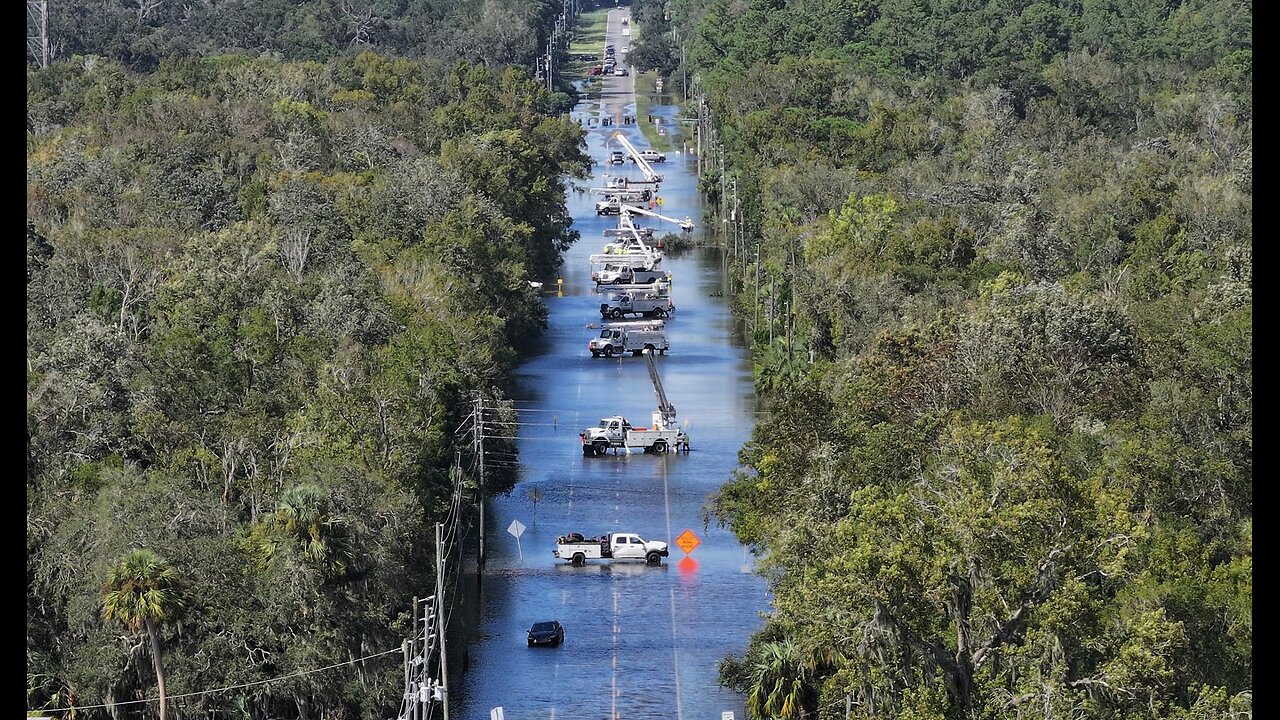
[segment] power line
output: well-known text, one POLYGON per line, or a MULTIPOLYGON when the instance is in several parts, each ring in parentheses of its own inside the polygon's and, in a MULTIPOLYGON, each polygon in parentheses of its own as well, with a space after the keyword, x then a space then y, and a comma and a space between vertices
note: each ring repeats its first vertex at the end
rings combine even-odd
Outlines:
MULTIPOLYGON (((319 668, 292 673, 274 678, 209 690, 166 696, 166 700, 174 700, 218 693, 260 685, 308 675, 362 662, 402 650, 399 647, 355 659, 319 668)), ((75 705, 67 707, 51 708, 42 708, 40 712, 54 712, 108 708, 136 704, 157 702, 161 699, 157 697, 139 700, 127 701, 108 704, 86 705, 75 705)))

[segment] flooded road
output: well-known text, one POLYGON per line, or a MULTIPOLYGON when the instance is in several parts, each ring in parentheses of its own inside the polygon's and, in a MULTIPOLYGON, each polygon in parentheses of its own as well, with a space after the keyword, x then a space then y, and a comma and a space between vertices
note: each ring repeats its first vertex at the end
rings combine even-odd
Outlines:
MULTIPOLYGON (((486 720, 492 707, 503 706, 507 720, 534 718, 719 718, 725 710, 745 718, 741 697, 718 686, 717 663, 729 654, 742 651, 768 603, 765 582, 753 573, 752 559, 727 530, 703 526, 706 500, 737 467, 736 452, 750 436, 756 410, 749 359, 721 294, 723 277, 719 252, 700 248, 662 260, 673 276, 672 298, 677 309, 666 327, 672 350, 656 359, 666 392, 691 440, 690 454, 583 456, 577 433, 603 417, 621 413, 637 425, 649 425, 657 403, 643 357, 592 358, 585 345, 597 332, 584 326, 601 320, 588 256, 604 247, 603 229, 616 226, 616 217, 596 217, 592 194, 573 192, 567 200, 582 240, 564 256, 563 293, 548 295, 549 328, 537 354, 520 366, 516 399, 520 425, 487 431, 517 436, 522 479, 510 495, 490 499, 486 535, 487 561, 481 591, 461 609, 471 633, 467 647, 467 671, 452 681, 451 717, 486 720), (596 560, 576 568, 552 557, 557 537, 572 531, 591 536, 617 531, 671 543, 671 555, 658 567, 596 560), (564 624, 565 642, 560 648, 526 647, 526 631, 534 622, 555 619, 564 624), (688 557, 673 542, 687 528, 702 541, 688 557), (514 520, 527 526, 519 542, 506 531, 514 520)), ((693 156, 672 154, 656 169, 665 175, 662 214, 701 220, 693 156)), ((620 172, 639 179, 635 165, 606 166, 608 134, 620 129, 638 148, 648 146, 638 128, 593 127, 587 138, 597 177, 583 187, 598 186, 601 172, 620 172)), ((583 102, 574 117, 635 114, 631 76, 607 84, 604 102, 583 102)), ((625 47, 619 31, 623 9, 611 12, 608 42, 625 47)), ((644 218, 659 236, 678 229, 644 218)), ((672 117, 674 106, 653 106, 651 113, 672 117)))

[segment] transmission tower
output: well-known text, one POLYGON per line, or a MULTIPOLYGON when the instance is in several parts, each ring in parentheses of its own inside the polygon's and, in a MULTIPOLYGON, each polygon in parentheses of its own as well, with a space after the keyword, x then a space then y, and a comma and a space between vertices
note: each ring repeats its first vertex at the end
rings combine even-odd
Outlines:
POLYGON ((50 46, 48 32, 48 0, 30 0, 26 1, 28 27, 27 44, 28 52, 39 65, 40 69, 45 69, 49 66, 50 58, 50 46))

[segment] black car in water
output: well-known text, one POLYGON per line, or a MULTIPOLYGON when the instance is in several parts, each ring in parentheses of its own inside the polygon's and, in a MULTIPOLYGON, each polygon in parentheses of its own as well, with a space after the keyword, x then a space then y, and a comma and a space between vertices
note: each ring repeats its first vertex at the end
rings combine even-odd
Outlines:
POLYGON ((528 645, 560 645, 564 639, 564 629, 558 621, 553 621, 538 622, 533 625, 528 632, 528 645))

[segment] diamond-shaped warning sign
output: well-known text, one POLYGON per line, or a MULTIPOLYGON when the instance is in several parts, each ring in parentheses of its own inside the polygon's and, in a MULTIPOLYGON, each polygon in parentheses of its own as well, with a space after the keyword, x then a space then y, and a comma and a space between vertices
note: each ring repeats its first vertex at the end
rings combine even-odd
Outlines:
POLYGON ((690 553, 701 544, 700 538, 690 530, 687 529, 675 539, 676 545, 682 549, 686 554, 690 553))

